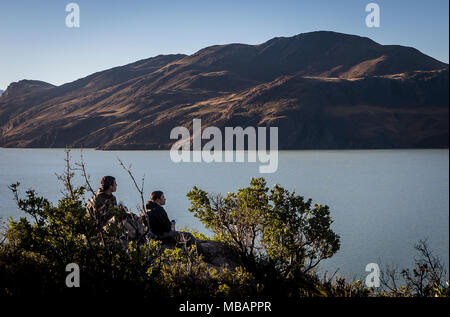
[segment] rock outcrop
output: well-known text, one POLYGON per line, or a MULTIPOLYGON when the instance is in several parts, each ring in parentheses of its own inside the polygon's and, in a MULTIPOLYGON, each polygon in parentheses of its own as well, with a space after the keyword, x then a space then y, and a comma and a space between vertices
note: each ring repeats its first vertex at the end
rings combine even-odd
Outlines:
MULTIPOLYGON (((210 267, 212 267, 220 271, 225 268, 232 270, 239 266, 240 262, 236 254, 225 245, 219 242, 214 241, 210 240, 199 240, 194 238, 195 241, 192 241, 192 244, 196 246, 198 254, 202 256, 206 264, 210 267)), ((183 244, 177 244, 171 241, 163 241, 161 245, 162 249, 173 249, 176 247, 183 247, 183 244)))
POLYGON ((197 249, 199 253, 204 257, 205 262, 218 269, 225 268, 232 270, 239 266, 240 262, 236 255, 224 245, 218 242, 213 241, 197 240, 197 249))

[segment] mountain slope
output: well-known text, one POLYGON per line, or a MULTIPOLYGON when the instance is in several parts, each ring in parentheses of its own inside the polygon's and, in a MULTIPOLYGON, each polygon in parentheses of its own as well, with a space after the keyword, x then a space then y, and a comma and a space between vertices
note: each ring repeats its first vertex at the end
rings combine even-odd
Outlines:
POLYGON ((391 45, 383 46, 367 38, 331 32, 311 32, 287 38, 278 37, 259 45, 232 44, 209 46, 192 55, 161 55, 98 73, 58 87, 38 81, 22 81, 11 84, 0 98, 0 147, 63 147, 67 145, 114 149, 167 149, 175 141, 169 139, 170 130, 177 125, 190 126, 193 118, 202 118, 203 126, 279 126, 280 132, 279 145, 283 149, 448 147, 448 66, 412 48, 391 45))

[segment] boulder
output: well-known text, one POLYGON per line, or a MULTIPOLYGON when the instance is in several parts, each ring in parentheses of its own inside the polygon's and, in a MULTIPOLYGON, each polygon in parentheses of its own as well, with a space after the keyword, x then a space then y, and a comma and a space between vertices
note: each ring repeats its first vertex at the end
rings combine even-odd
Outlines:
MULTIPOLYGON (((196 245, 198 253, 203 256, 203 260, 210 266, 220 271, 226 268, 232 270, 239 266, 239 259, 227 246, 222 243, 216 241, 206 240, 198 240, 193 237, 191 238, 195 240, 191 243, 196 245)), ((181 245, 171 241, 162 241, 162 249, 171 249, 181 245)))
POLYGON ((197 240, 197 249, 200 254, 204 257, 205 262, 219 269, 226 268, 233 270, 239 266, 239 259, 228 247, 223 244, 219 242, 207 240, 197 240))

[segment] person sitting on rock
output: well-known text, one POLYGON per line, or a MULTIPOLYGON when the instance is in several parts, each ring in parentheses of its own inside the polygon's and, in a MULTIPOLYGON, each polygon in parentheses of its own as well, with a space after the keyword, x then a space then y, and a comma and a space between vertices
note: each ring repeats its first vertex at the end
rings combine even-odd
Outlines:
POLYGON ((147 202, 146 207, 146 212, 145 217, 148 221, 147 225, 153 234, 157 236, 157 238, 163 241, 166 241, 178 243, 185 243, 187 247, 195 242, 195 238, 190 233, 184 232, 179 232, 172 229, 172 224, 165 210, 162 206, 166 204, 166 199, 162 191, 153 191, 150 196, 150 201, 147 202))
POLYGON ((112 176, 104 176, 101 180, 100 187, 97 192, 97 194, 92 197, 87 206, 87 210, 89 214, 96 222, 99 227, 103 228, 114 215, 110 213, 111 209, 117 206, 117 201, 115 197, 112 193, 117 190, 117 184, 115 178, 112 176))
POLYGON ((99 230, 112 223, 116 223, 119 228, 123 228, 126 234, 119 237, 119 239, 124 240, 124 246, 130 241, 142 241, 145 235, 145 227, 141 222, 139 217, 131 212, 126 212, 129 210, 121 203, 117 204, 117 200, 113 194, 117 189, 117 183, 114 177, 110 176, 104 176, 101 180, 100 188, 98 189, 97 194, 92 197, 88 204, 87 209, 89 214, 95 221, 99 229, 99 230), (116 213, 112 212, 113 208, 117 208, 116 213))

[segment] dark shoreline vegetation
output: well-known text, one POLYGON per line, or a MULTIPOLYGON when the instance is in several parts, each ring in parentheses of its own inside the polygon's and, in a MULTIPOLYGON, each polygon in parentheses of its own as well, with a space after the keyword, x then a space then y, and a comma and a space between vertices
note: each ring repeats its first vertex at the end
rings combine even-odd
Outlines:
MULTIPOLYGON (((447 273, 439 258, 434 256, 425 241, 419 241, 415 246, 419 254, 412 269, 386 268, 380 272, 380 288, 367 288, 362 281, 347 281, 336 274, 320 276, 317 270, 322 260, 332 257, 340 249, 340 238, 331 228, 332 221, 328 206, 316 204, 278 185, 269 190, 263 178, 252 178, 249 186, 227 196, 211 195, 196 187, 186 194, 191 204, 189 210, 215 235, 210 238, 196 232, 191 232, 197 240, 216 245, 227 251, 222 266, 212 262, 196 245, 189 247, 183 245, 167 246, 156 240, 131 241, 125 249, 118 237, 125 230, 114 222, 100 230, 86 212, 86 200, 92 190, 82 155, 80 163, 71 163, 70 150, 67 150, 65 171, 57 177, 66 187, 56 206, 30 188, 22 197, 18 183, 10 186, 18 206, 27 216, 17 220, 9 219, 2 227, 0 233, 0 295, 5 296, 120 295, 159 298, 183 299, 208 298, 214 299, 229 298, 251 299, 259 298, 346 297, 449 297, 449 287, 447 273), (68 273, 65 266, 75 262, 80 268, 80 288, 68 288, 65 283, 68 273), (74 185, 75 173, 80 173, 86 182, 81 185, 74 185)), ((140 187, 129 169, 121 162, 122 167, 127 170, 142 200, 144 178, 140 187)), ((121 218, 119 210, 112 210, 116 217, 121 218)))

